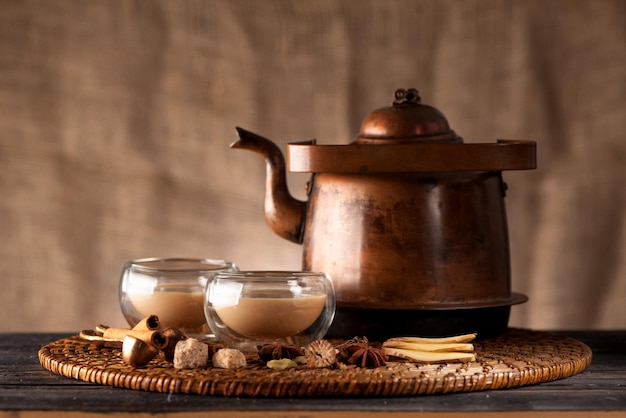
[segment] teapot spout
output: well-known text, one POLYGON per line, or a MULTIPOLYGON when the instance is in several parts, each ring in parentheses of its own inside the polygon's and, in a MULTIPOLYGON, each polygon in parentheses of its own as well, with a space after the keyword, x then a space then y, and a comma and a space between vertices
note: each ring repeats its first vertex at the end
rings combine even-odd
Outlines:
POLYGON ((231 144, 230 148, 251 150, 259 154, 266 160, 266 176, 264 209, 266 222, 275 233, 281 237, 295 243, 302 244, 303 240, 303 228, 305 217, 306 203, 294 198, 290 193, 287 186, 285 160, 281 150, 270 140, 242 128, 236 127, 239 139, 231 144))

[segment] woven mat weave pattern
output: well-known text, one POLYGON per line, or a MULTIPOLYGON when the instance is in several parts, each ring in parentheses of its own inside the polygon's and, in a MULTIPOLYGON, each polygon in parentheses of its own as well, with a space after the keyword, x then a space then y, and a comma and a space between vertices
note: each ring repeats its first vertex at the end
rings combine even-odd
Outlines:
POLYGON ((386 366, 375 369, 320 369, 276 371, 268 368, 253 354, 248 355, 248 364, 245 368, 228 370, 215 368, 180 370, 161 359, 154 359, 145 368, 134 368, 123 363, 120 344, 85 341, 77 337, 64 338, 42 347, 38 354, 43 368, 66 377, 109 386, 148 391, 205 395, 254 397, 387 396, 420 395, 510 388, 531 385, 566 378, 581 372, 591 363, 592 352, 586 345, 572 338, 547 333, 521 329, 510 329, 498 338, 475 342, 477 357, 476 362, 466 363, 419 364, 391 361, 386 366))

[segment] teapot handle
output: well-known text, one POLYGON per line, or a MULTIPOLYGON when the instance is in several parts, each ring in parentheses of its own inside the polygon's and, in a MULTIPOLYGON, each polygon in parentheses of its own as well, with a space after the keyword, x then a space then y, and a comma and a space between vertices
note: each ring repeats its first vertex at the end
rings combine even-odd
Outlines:
POLYGON ((536 168, 536 142, 527 140, 499 140, 495 143, 414 143, 375 145, 316 145, 309 143, 292 143, 287 145, 289 170, 293 172, 323 172, 346 173, 399 172, 437 172, 527 170, 536 168))

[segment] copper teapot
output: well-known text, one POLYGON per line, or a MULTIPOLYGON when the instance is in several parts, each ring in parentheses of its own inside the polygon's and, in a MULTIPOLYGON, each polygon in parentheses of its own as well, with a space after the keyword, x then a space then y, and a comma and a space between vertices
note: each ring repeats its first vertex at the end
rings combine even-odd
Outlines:
POLYGON ((523 140, 499 140, 494 143, 465 143, 450 127, 444 115, 433 107, 422 104, 417 89, 395 91, 393 105, 375 110, 363 120, 359 135, 348 145, 317 145, 315 140, 287 144, 287 159, 290 171, 313 173, 307 187, 308 201, 301 201, 291 196, 286 183, 285 158, 274 142, 238 127, 239 140, 230 147, 256 151, 266 160, 265 218, 272 230, 281 237, 303 245, 303 269, 330 273, 335 287, 338 311, 328 335, 339 337, 362 335, 377 339, 403 335, 440 336, 473 331, 484 337, 500 333, 508 326, 510 306, 526 301, 526 296, 511 292, 509 242, 504 200, 506 186, 500 173, 504 170, 523 170, 536 168, 536 142, 523 140))

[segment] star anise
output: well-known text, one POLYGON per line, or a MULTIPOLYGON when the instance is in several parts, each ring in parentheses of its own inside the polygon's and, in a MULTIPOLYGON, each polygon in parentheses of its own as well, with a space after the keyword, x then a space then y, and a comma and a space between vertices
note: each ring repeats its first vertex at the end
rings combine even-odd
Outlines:
POLYGON ((363 368, 370 367, 374 368, 386 365, 386 361, 388 357, 383 351, 370 345, 368 339, 365 337, 355 337, 336 347, 338 351, 338 358, 343 362, 350 365, 352 364, 363 368))
POLYGON ((259 357, 265 362, 272 360, 279 360, 284 358, 293 359, 299 356, 304 356, 304 351, 301 347, 274 342, 257 347, 259 357))

